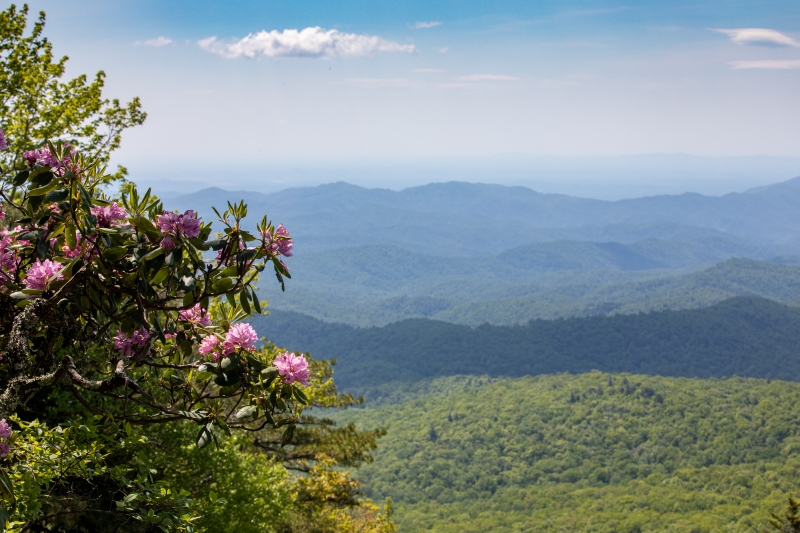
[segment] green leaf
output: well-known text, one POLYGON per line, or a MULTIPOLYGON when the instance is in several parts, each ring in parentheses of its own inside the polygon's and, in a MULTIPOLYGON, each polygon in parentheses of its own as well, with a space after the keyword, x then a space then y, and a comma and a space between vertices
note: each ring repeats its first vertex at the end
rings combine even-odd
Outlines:
POLYGON ((204 382, 211 378, 214 374, 211 372, 205 372, 199 371, 195 376, 195 380, 198 382, 204 382))
POLYGON ((193 411, 178 411, 179 414, 188 418, 199 421, 203 420, 207 417, 207 413, 203 411, 195 410, 193 411))
POLYGON ((261 375, 262 374, 269 377, 270 376, 275 376, 279 375, 279 372, 277 368, 273 366, 270 366, 261 371, 261 375))
POLYGON ((66 189, 57 189, 59 190, 54 190, 46 194, 46 200, 55 202, 59 202, 65 200, 69 195, 69 191, 66 189))
POLYGON ((29 176, 29 172, 28 170, 24 170, 18 173, 17 173, 13 180, 13 185, 18 186, 24 184, 27 180, 29 176))
POLYGON ((33 241, 39 238, 44 235, 44 230, 40 229, 36 229, 22 234, 17 237, 17 240, 29 241, 33 241))
POLYGON ((149 261, 164 253, 166 251, 166 247, 160 246, 159 247, 143 256, 141 260, 148 261, 149 261))
POLYGON ((41 239, 37 242, 36 249, 37 254, 42 260, 46 258, 49 248, 49 241, 46 239, 41 239))
POLYGON ((160 269, 151 280, 151 285, 156 285, 164 281, 169 273, 169 269, 165 267, 160 269))
POLYGON ((224 269, 220 274, 220 276, 225 277, 234 277, 238 276, 238 268, 235 264, 224 269))
POLYGON ((258 314, 262 314, 262 308, 260 302, 256 293, 254 289, 251 288, 251 294, 255 310, 258 314))
POLYGON ((245 313, 249 315, 251 311, 250 305, 248 299, 248 290, 242 290, 240 294, 240 302, 241 306, 245 313))
POLYGON ((38 289, 30 289, 26 288, 19 291, 26 295, 39 295, 43 293, 43 291, 38 289))
POLYGON ((16 505, 16 499, 12 483, 8 475, 4 469, 0 469, 0 492, 5 500, 7 500, 11 505, 12 510, 16 505))
POLYGON ((227 241, 226 239, 213 239, 215 240, 210 240, 203 243, 200 247, 202 250, 206 250, 211 249, 215 251, 222 249, 225 245, 227 241))
POLYGON ((297 400, 304 405, 308 405, 308 399, 305 393, 297 387, 292 387, 294 395, 297 400))
POLYGON ((210 423, 202 427, 196 438, 196 445, 198 449, 201 449, 208 445, 214 438, 212 430, 212 424, 210 423))
POLYGON ((126 255, 129 251, 127 247, 123 246, 118 246, 120 247, 115 247, 104 250, 102 254, 104 258, 108 259, 110 261, 115 261, 126 255))
POLYGON ((231 308, 235 308, 237 305, 235 297, 235 293, 229 292, 225 294, 227 300, 231 307, 231 308))
POLYGON ((185 293, 185 294, 182 301, 183 306, 190 306, 194 304, 195 302, 194 294, 191 290, 185 293))
MULTIPOLYGON (((215 383, 224 389, 226 388, 233 387, 240 382, 240 376, 237 374, 224 374, 217 375, 215 379, 215 383)), ((220 394, 225 395, 230 394, 236 390, 234 387, 233 391, 227 392, 220 391, 220 394)))
POLYGON ((76 229, 74 224, 68 224, 65 229, 65 241, 68 247, 73 250, 76 248, 77 244, 76 229))
POLYGON ((215 292, 225 292, 233 286, 234 282, 233 278, 222 278, 213 283, 212 288, 215 292))
POLYGON ((174 266, 180 263, 182 256, 182 249, 176 246, 168 253, 166 257, 165 262, 168 266, 174 266))
POLYGON ((27 196, 30 197, 44 196, 45 195, 56 187, 59 183, 54 179, 52 182, 44 186, 27 190, 27 196))
POLYGON ((293 437, 294 431, 295 426, 292 424, 287 427, 283 434, 281 438, 281 447, 288 445, 291 441, 293 437))
POLYGON ((256 415, 257 411, 257 407, 252 405, 242 407, 242 408, 238 410, 236 414, 236 418, 241 420, 246 419, 252 418, 256 415))

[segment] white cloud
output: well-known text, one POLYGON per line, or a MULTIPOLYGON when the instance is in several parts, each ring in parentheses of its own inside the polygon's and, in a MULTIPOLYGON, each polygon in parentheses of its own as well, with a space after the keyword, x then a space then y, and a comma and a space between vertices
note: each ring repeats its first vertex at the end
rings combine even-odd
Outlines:
POLYGON ((443 54, 448 52, 449 48, 448 46, 444 46, 440 48, 439 47, 438 51, 443 54))
POLYGON ((160 35, 159 37, 152 39, 141 41, 137 41, 133 44, 139 46, 158 47, 162 47, 173 43, 173 40, 160 35))
POLYGON ((738 29, 711 29, 713 31, 725 34, 729 36, 732 42, 742 45, 746 44, 766 46, 779 46, 800 47, 800 42, 784 34, 774 30, 758 28, 740 28, 738 29))
POLYGON ((403 87, 418 87, 422 86, 419 82, 415 82, 405 79, 379 78, 355 78, 348 81, 353 85, 360 87, 367 88, 403 87))
POLYGON ((445 72, 445 71, 441 69, 429 68, 417 68, 419 69, 414 69, 413 72, 420 73, 440 73, 445 72))
POLYGON ((337 30, 326 30, 319 27, 309 27, 302 30, 288 29, 279 32, 275 30, 252 33, 242 39, 229 42, 220 41, 215 36, 198 41, 198 45, 205 50, 227 58, 247 57, 252 58, 261 56, 270 58, 281 57, 295 57, 326 58, 350 56, 371 56, 378 52, 401 52, 414 53, 416 48, 412 45, 405 45, 373 36, 348 33, 342 33, 337 30))
POLYGON ((474 74, 472 75, 462 76, 458 78, 461 81, 473 82, 478 81, 517 81, 518 78, 510 76, 505 75, 487 74, 474 74))
POLYGON ((427 22, 416 22, 413 27, 416 29, 425 29, 440 26, 442 23, 438 21, 431 21, 427 22))
POLYGON ((800 60, 755 60, 753 61, 734 61, 730 63, 734 69, 780 69, 784 70, 793 69, 800 69, 800 60))

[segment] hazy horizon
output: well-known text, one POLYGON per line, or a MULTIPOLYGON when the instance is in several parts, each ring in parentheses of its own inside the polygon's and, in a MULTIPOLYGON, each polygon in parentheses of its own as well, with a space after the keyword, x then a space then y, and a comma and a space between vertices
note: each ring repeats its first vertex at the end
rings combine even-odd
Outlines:
POLYGON ((786 158, 765 156, 705 157, 686 154, 647 154, 631 156, 594 158, 529 157, 515 154, 473 159, 466 162, 447 160, 421 160, 408 163, 364 161, 324 161, 305 165, 300 162, 264 165, 258 163, 211 166, 136 164, 129 166, 130 179, 145 187, 150 187, 167 198, 212 187, 270 193, 290 188, 316 186, 340 181, 368 188, 383 188, 397 190, 438 182, 457 181, 527 187, 543 193, 557 193, 580 197, 613 200, 663 194, 680 194, 688 192, 717 196, 781 182, 800 176, 800 158, 786 158))

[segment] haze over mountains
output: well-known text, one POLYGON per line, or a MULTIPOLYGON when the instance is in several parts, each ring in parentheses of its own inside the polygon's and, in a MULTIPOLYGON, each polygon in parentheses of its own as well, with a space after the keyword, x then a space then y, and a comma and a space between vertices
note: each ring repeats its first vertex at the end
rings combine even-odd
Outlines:
POLYGON ((396 191, 364 188, 342 183, 286 190, 271 194, 210 189, 166 200, 167 208, 185 209, 200 206, 203 220, 216 220, 210 206, 224 207, 227 200, 246 200, 251 214, 267 213, 273 221, 284 223, 295 239, 295 256, 287 261, 294 277, 283 294, 264 282, 262 293, 273 309, 295 311, 329 321, 365 326, 380 325, 411 317, 430 317, 468 325, 525 323, 529 319, 700 307, 737 295, 757 295, 785 302, 796 298, 797 255, 800 251, 800 177, 785 182, 718 197, 689 194, 606 201, 539 193, 528 188, 456 182, 433 184, 396 191), (782 279, 779 289, 762 290, 763 280, 782 279), (734 262, 712 267, 731 258, 750 258, 758 262, 734 262))

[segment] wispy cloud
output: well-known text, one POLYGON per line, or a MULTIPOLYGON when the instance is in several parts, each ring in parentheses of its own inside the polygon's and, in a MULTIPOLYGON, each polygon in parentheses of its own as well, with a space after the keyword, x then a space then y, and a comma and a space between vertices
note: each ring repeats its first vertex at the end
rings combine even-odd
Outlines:
POLYGON ((326 30, 319 27, 309 27, 302 30, 287 29, 280 32, 276 30, 253 33, 239 40, 225 42, 212 37, 198 41, 198 45, 203 49, 226 58, 246 57, 250 58, 263 57, 273 58, 284 57, 327 58, 353 56, 371 56, 378 52, 399 52, 414 53, 416 48, 412 45, 406 45, 373 36, 339 32, 338 30, 326 30))
POLYGON ((731 41, 737 44, 744 45, 775 46, 776 47, 800 47, 800 43, 791 37, 775 30, 759 28, 741 28, 737 29, 712 29, 712 31, 728 35, 731 41))
POLYGON ((147 40, 141 41, 136 41, 133 45, 139 46, 158 47, 162 47, 173 43, 173 40, 160 35, 159 37, 147 40))
POLYGON ((734 61, 729 64, 735 69, 778 69, 783 70, 796 69, 800 69, 800 60, 754 60, 752 61, 734 61))
POLYGON ((449 51, 449 47, 447 46, 443 46, 438 49, 439 52, 443 54, 447 53, 449 51))
POLYGON ((490 74, 474 74, 472 75, 462 76, 457 79, 460 81, 470 82, 483 81, 517 81, 518 78, 511 76, 506 75, 490 74))
POLYGON ((430 21, 426 22, 416 22, 413 27, 416 29, 425 29, 440 26, 442 23, 438 21, 430 21))
POLYGON ((429 68, 419 68, 417 69, 413 69, 413 72, 420 73, 440 73, 445 72, 445 71, 441 69, 429 68))
POLYGON ((369 88, 405 87, 419 87, 423 85, 418 82, 400 78, 356 78, 348 80, 350 84, 354 85, 358 87, 369 88))

